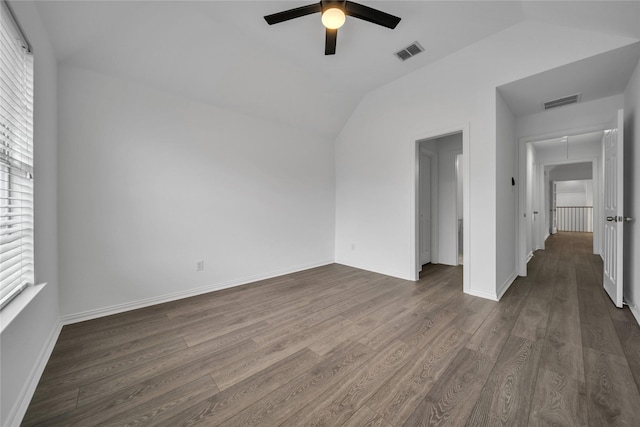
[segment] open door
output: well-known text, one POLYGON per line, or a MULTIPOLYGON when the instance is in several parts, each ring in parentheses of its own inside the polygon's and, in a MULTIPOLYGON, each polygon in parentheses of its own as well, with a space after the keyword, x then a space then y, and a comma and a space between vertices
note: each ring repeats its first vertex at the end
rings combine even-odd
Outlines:
POLYGON ((603 139, 604 151, 604 215, 606 220, 604 230, 604 263, 603 284, 606 291, 616 306, 621 308, 623 304, 623 231, 625 219, 623 214, 623 110, 619 110, 617 120, 616 127, 605 131, 603 139))

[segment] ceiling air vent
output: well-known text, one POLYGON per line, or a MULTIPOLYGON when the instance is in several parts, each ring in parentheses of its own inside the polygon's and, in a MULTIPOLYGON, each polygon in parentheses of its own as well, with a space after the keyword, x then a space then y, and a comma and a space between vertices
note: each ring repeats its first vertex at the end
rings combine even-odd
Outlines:
POLYGON ((543 104, 545 110, 571 104, 579 103, 581 95, 579 92, 578 94, 568 96, 553 100, 545 102, 543 104))
POLYGON ((417 41, 403 49, 395 53, 395 54, 400 60, 404 61, 424 51, 424 49, 417 41))

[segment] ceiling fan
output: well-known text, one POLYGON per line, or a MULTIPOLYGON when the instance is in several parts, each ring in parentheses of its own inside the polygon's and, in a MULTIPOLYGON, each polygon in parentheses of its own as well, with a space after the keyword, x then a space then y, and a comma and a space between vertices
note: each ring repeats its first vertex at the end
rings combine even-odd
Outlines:
POLYGON ((397 26, 401 18, 389 14, 376 9, 346 0, 346 1, 321 0, 317 3, 288 10, 265 16, 263 17, 269 25, 280 23, 289 20, 315 13, 322 13, 322 23, 326 27, 325 50, 325 55, 334 55, 336 50, 337 30, 344 24, 347 15, 392 29, 397 26))

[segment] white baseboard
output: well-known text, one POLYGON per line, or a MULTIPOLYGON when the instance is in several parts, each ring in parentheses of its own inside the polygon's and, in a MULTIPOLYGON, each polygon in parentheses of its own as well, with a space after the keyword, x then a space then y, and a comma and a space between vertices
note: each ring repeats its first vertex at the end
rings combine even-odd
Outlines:
POLYGON ((64 325, 85 321, 137 309, 190 297, 199 295, 215 291, 243 285, 254 282, 268 279, 279 276, 293 273, 334 263, 334 259, 328 260, 303 265, 259 275, 251 276, 243 278, 179 292, 144 299, 86 311, 62 316, 61 320, 64 325))
POLYGON ((534 256, 534 254, 532 250, 527 256, 526 261, 527 264, 534 256))
POLYGON ((640 324, 640 309, 635 305, 629 305, 630 310, 635 318, 638 324, 639 326, 640 324))
POLYGON ((511 275, 498 287, 497 294, 497 299, 500 300, 504 294, 509 288, 514 281, 516 280, 517 276, 516 272, 515 271, 511 273, 511 275))
POLYGON ((498 297, 494 294, 478 291, 472 290, 468 290, 467 294, 478 297, 495 301, 498 301, 498 297))
POLYGON ((38 358, 36 363, 22 389, 16 403, 6 419, 8 426, 19 426, 25 415, 37 386, 46 366, 57 341, 63 325, 59 320, 52 328, 50 335, 43 349, 38 358))

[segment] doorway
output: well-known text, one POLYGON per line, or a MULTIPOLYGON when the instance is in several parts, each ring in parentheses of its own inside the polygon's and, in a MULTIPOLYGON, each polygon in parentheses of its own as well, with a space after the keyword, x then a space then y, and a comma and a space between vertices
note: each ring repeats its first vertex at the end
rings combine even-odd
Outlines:
MULTIPOLYGON (((465 243, 468 234, 464 222, 467 194, 465 190, 465 170, 468 166, 464 155, 466 128, 462 127, 452 132, 436 133, 430 136, 414 140, 416 150, 415 155, 416 175, 415 184, 416 217, 414 235, 416 249, 415 253, 416 281, 424 264, 430 263, 457 266, 463 264, 465 243)), ((463 269, 463 288, 466 289, 467 278, 463 269)))
POLYGON ((546 166, 544 171, 545 187, 545 208, 543 212, 547 213, 544 225, 546 234, 545 238, 560 231, 579 232, 593 232, 593 213, 594 205, 593 194, 592 163, 575 163, 550 166, 546 166))
POLYGON ((546 238, 557 229, 558 214, 557 201, 557 183, 572 180, 592 180, 593 185, 589 189, 590 208, 573 209, 575 213, 586 214, 589 222, 593 224, 593 254, 601 254, 600 246, 602 231, 599 225, 601 221, 602 159, 602 129, 575 132, 553 137, 532 137, 520 141, 520 180, 525 185, 520 194, 520 232, 518 271, 519 276, 527 276, 527 264, 537 249, 545 249, 546 238))

